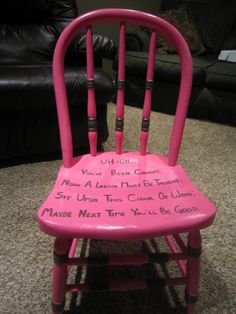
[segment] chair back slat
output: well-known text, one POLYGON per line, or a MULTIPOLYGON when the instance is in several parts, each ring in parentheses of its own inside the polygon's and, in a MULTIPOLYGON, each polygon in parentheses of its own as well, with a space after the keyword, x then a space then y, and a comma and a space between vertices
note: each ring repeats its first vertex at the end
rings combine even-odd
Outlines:
POLYGON ((93 38, 92 27, 88 25, 86 37, 86 41, 87 75, 87 83, 88 103, 87 107, 88 115, 88 134, 89 138, 90 152, 92 156, 96 156, 97 152, 97 131, 96 110, 95 90, 94 73, 94 65, 93 44, 93 38))
POLYGON ((126 24, 121 22, 120 27, 119 39, 118 66, 118 73, 117 90, 118 88, 117 95, 116 117, 116 123, 115 127, 116 131, 115 133, 116 151, 117 154, 121 154, 122 152, 123 135, 124 119, 124 99, 125 77, 125 59, 126 49, 125 44, 126 28, 126 24))
POLYGON ((157 35, 156 31, 152 31, 151 37, 150 38, 149 49, 149 53, 147 69, 146 81, 145 88, 145 93, 143 109, 142 124, 141 128, 140 141, 140 152, 141 156, 146 154, 148 138, 149 136, 149 127, 151 110, 152 98, 153 79, 154 77, 155 56, 156 52, 156 43, 157 35))

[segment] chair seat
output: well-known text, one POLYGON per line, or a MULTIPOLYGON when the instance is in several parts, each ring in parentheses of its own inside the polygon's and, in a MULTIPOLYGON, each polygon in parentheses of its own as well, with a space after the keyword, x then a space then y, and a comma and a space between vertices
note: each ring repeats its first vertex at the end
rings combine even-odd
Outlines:
POLYGON ((105 152, 94 157, 89 154, 78 157, 71 168, 61 167, 54 187, 49 195, 38 211, 38 217, 40 228, 51 236, 70 238, 74 237, 119 240, 143 239, 167 234, 171 234, 197 230, 209 226, 213 221, 216 210, 215 206, 196 188, 180 165, 172 167, 168 166, 166 158, 159 155, 149 154, 142 156, 136 152, 129 152, 118 155, 112 152, 105 152))

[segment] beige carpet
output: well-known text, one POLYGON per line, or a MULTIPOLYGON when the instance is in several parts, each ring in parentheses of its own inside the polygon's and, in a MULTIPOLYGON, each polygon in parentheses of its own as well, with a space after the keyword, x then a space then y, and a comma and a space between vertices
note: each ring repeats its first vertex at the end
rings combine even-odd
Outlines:
MULTIPOLYGON (((37 226, 36 213, 38 207, 52 187, 60 161, 53 161, 18 166, 0 169, 0 314, 31 314, 50 313, 50 278, 51 252, 53 240, 39 231, 37 226)), ((235 200, 236 190, 236 129, 226 126, 192 120, 187 120, 180 158, 180 162, 197 185, 204 192, 214 201, 218 208, 218 214, 213 226, 202 232, 204 245, 202 273, 199 302, 197 308, 199 314, 211 314, 215 313, 224 314, 236 312, 236 272, 235 268, 236 262, 235 246, 236 240, 236 204, 235 200)), ((155 291, 120 293, 98 293, 86 294, 68 300, 65 313, 95 314, 99 313, 106 314, 120 313, 127 314, 183 313, 183 289, 179 288, 175 291, 170 291, 166 288, 155 291)), ((165 154, 168 147, 167 142, 173 117, 153 112, 151 125, 152 135, 150 142, 150 150, 165 154)), ((83 251, 87 251, 85 246, 89 244, 92 253, 112 251, 116 253, 129 251, 136 252, 155 249, 156 241, 148 241, 144 243, 113 243, 109 245, 103 241, 84 243, 83 251)), ((141 113, 139 109, 127 107, 125 119, 126 127, 126 133, 125 148, 136 149, 138 145, 138 134, 140 126, 141 113)), ((114 278, 126 276, 142 275, 146 271, 150 277, 164 271, 160 267, 154 268, 137 268, 133 270, 128 267, 123 272, 119 267, 116 272, 112 269, 95 272, 94 276, 105 276, 109 275, 114 278)), ((114 125, 114 113, 115 107, 111 104, 109 108, 109 120, 112 130, 114 125)), ((113 137, 114 132, 111 131, 110 137, 105 146, 106 151, 114 146, 113 137)), ((88 277, 94 273, 89 268, 88 277)))

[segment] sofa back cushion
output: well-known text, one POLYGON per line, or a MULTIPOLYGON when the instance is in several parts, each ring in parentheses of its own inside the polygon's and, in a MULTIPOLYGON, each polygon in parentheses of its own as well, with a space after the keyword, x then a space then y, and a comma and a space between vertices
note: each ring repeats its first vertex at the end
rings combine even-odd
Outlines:
POLYGON ((236 17, 236 9, 235 0, 198 0, 198 2, 192 1, 189 7, 190 13, 198 27, 203 42, 205 46, 208 53, 218 53, 221 49, 225 39, 230 31, 233 25, 234 21, 236 17))
POLYGON ((174 0, 176 1, 163 0, 162 3, 161 9, 170 9, 173 4, 173 8, 185 6, 187 8, 190 15, 197 26, 203 43, 208 53, 218 53, 221 49, 223 44, 226 37, 230 31, 234 23, 236 16, 236 9, 235 0, 174 0))
POLYGON ((232 28, 229 33, 225 39, 225 40, 222 47, 223 50, 236 50, 236 20, 235 18, 235 22, 232 28))
POLYGON ((57 40, 62 30, 71 20, 77 16, 77 12, 74 0, 7 0, 0 4, 0 65, 19 64, 35 64, 50 63, 52 59, 54 48, 57 40))
POLYGON ((3 23, 13 23, 22 22, 37 21, 48 17, 49 11, 49 0, 38 0, 34 1, 30 0, 3 0, 5 1, 1 1, 0 8, 0 22, 3 23))
MULTIPOLYGON (((197 28, 195 24, 190 17, 186 9, 181 7, 176 9, 164 11, 163 13, 158 14, 158 16, 168 21, 172 24, 178 29, 185 39, 188 45, 190 50, 193 55, 199 55, 204 54, 205 48, 203 44, 199 33, 197 28)), ((172 44, 162 36, 159 37, 158 47, 162 47, 157 51, 167 53, 176 53, 176 50, 172 44)))

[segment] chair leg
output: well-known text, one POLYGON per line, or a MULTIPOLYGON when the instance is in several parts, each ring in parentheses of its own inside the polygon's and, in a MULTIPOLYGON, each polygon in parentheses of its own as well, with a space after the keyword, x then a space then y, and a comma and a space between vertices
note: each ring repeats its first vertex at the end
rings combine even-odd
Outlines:
POLYGON ((71 241, 70 241, 66 239, 56 239, 54 243, 54 261, 52 277, 52 314, 62 314, 64 310, 65 298, 65 287, 68 273, 67 268, 68 253, 71 241))
POLYGON ((201 244, 201 236, 200 231, 195 231, 197 232, 193 232, 189 233, 188 237, 187 248, 188 257, 187 262, 187 272, 186 295, 186 302, 187 314, 191 314, 194 313, 194 307, 197 301, 200 276, 200 266, 201 244))

